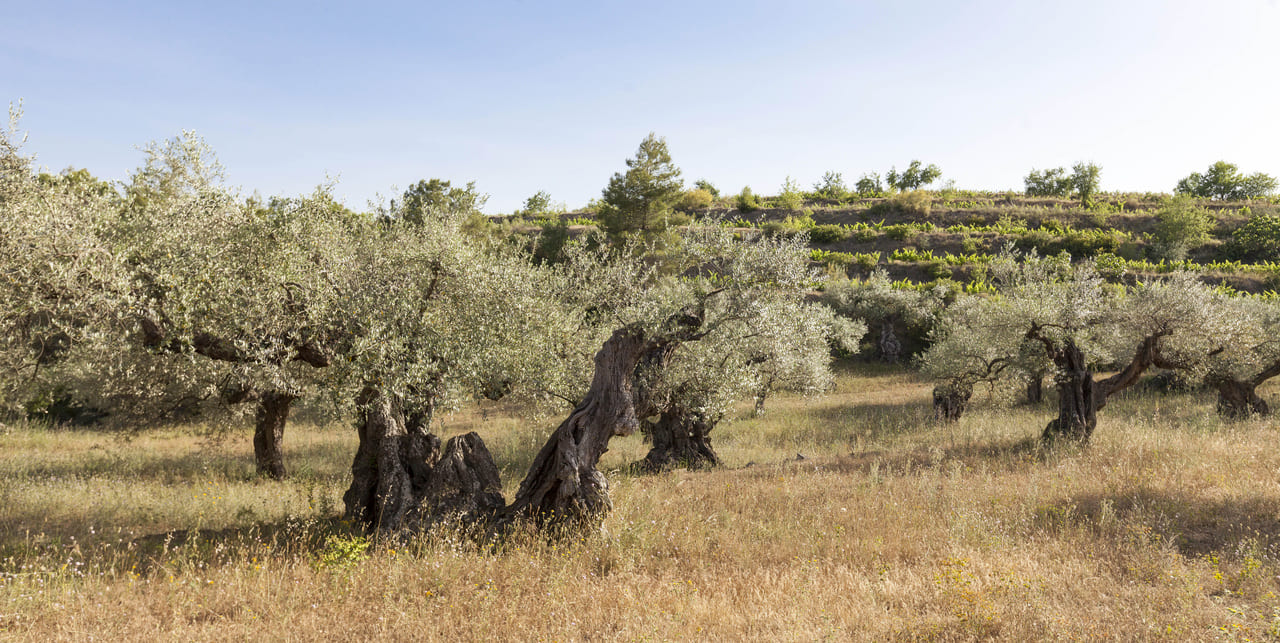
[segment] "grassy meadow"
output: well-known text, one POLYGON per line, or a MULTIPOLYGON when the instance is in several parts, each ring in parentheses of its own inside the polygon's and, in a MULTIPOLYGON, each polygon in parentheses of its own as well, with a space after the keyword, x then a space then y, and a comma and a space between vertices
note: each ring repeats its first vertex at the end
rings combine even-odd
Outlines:
MULTIPOLYGON (((952 427, 930 422, 929 383, 906 371, 862 365, 842 371, 835 391, 821 398, 773 397, 761 419, 744 406, 712 435, 726 466, 717 470, 634 477, 623 469, 647 450, 638 436, 615 440, 600 467, 609 472, 615 506, 599 533, 555 542, 524 534, 487 546, 444 532, 406 541, 370 543, 338 520, 356 438, 350 426, 292 424, 286 436, 287 482, 255 479, 249 431, 214 439, 198 428, 122 435, 11 424, 0 431, 0 638, 18 640, 852 640, 1272 640, 1280 638, 1280 460, 1274 421, 1224 423, 1215 416, 1211 394, 1132 392, 1115 399, 1103 412, 1091 447, 1043 452, 1035 439, 1053 411, 1049 405, 1002 407, 977 394, 968 416, 952 427)), ((437 430, 449 435, 476 429, 499 460, 509 497, 556 420, 526 421, 514 410, 490 405, 449 416, 437 430)))

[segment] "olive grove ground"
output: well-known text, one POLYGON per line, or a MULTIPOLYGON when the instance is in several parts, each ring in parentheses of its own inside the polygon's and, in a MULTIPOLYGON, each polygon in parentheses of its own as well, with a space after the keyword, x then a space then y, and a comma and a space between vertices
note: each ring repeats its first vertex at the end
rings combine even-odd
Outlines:
MULTIPOLYGON (((1261 640, 1280 636, 1280 496, 1275 425, 1264 420, 1226 424, 1215 415, 1212 393, 1165 395, 1134 389, 1116 399, 1087 450, 1039 451, 1036 439, 1052 406, 996 408, 979 391, 969 413, 955 426, 930 424, 929 382, 894 368, 861 366, 841 372, 834 393, 820 398, 781 395, 759 419, 745 402, 715 431, 725 468, 634 477, 620 469, 648 451, 638 436, 615 439, 600 465, 610 479, 615 507, 599 532, 562 542, 518 535, 490 548, 448 534, 373 543, 337 519, 356 439, 349 425, 297 426, 285 448, 295 470, 286 482, 256 478, 248 433, 212 438, 196 427, 119 436, 12 424, 0 433, 0 631, 19 640, 184 638, 190 640, 297 639, 564 640, 768 639, 957 640, 981 639, 1261 640)), ((487 403, 442 419, 442 436, 476 430, 487 440, 510 487, 527 467, 555 421, 527 423, 518 409, 487 403)))

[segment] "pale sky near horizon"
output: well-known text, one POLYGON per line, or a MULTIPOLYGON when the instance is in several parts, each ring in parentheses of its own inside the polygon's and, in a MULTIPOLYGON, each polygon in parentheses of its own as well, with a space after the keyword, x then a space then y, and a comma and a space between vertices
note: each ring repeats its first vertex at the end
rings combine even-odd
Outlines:
POLYGON ((1278 0, 891 2, 466 2, 369 5, 321 2, 42 2, 5 8, 6 34, 0 42, 0 99, 23 102, 28 151, 50 170, 81 166, 104 178, 122 180, 143 161, 137 146, 194 129, 215 149, 233 186, 267 195, 308 193, 328 175, 338 179, 336 194, 357 210, 378 193, 389 197, 422 178, 471 181, 491 196, 486 212, 510 212, 540 188, 573 208, 595 197, 650 130, 664 137, 687 182, 706 177, 727 193, 749 184, 757 193, 774 194, 788 175, 808 187, 831 169, 852 183, 862 174, 920 160, 938 165, 962 189, 1019 189, 1028 170, 1092 161, 1101 165, 1103 190, 1171 191, 1178 179, 1222 159, 1280 177, 1280 7, 1278 0))

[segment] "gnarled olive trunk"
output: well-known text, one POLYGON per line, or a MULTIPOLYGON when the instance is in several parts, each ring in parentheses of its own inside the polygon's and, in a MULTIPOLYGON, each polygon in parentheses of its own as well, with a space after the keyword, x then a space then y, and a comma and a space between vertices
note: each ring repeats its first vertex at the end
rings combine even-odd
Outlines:
POLYGON ((954 422, 959 420, 965 410, 972 395, 972 385, 966 382, 948 382, 935 387, 932 391, 934 415, 936 420, 943 422, 954 422))
POLYGON ((681 466, 693 469, 713 467, 721 463, 711 444, 709 433, 719 421, 720 417, 710 417, 698 412, 672 406, 661 413, 657 423, 652 426, 652 447, 644 459, 634 465, 641 470, 655 472, 674 466, 681 466))
POLYGON ((882 359, 887 363, 892 364, 896 364, 901 354, 901 344, 896 335, 894 318, 891 316, 882 321, 881 326, 881 330, 878 345, 882 359))
POLYGON ((539 524, 592 521, 611 507, 606 478, 595 467, 612 437, 630 435, 639 427, 632 387, 636 368, 651 346, 641 331, 630 327, 616 330, 594 357, 595 369, 591 386, 583 399, 559 426, 537 456, 507 513, 508 519, 527 519, 539 524))
POLYGON ((1043 441, 1052 442, 1063 439, 1087 443, 1097 426, 1097 412, 1105 406, 1110 396, 1127 388, 1137 382, 1142 373, 1152 366, 1177 370, 1183 365, 1164 360, 1159 351, 1159 341, 1169 333, 1161 331, 1148 336, 1141 341, 1129 363, 1119 372, 1102 380, 1095 381, 1093 372, 1083 351, 1070 340, 1059 345, 1038 335, 1039 327, 1033 327, 1026 336, 1044 343, 1050 358, 1056 366, 1055 381, 1058 391, 1059 416, 1047 425, 1042 435, 1043 441))
POLYGON ((442 452, 439 438, 426 430, 433 411, 428 405, 406 414, 400 400, 370 386, 360 393, 359 447, 352 466, 353 480, 344 497, 347 518, 373 529, 389 533, 410 528, 423 529, 442 521, 457 520, 464 523, 484 523, 490 521, 505 506, 498 469, 482 440, 474 433, 450 438, 442 452))
POLYGON ((282 444, 283 436, 291 404, 297 397, 285 393, 268 392, 257 395, 257 404, 254 439, 253 440, 257 473, 278 480, 286 477, 286 470, 283 459, 282 444))
POLYGON ((1100 395, 1091 370, 1084 365, 1084 357, 1079 349, 1071 346, 1063 351, 1067 356, 1055 377, 1058 393, 1059 416, 1047 425, 1041 437, 1046 441, 1066 439, 1087 443, 1096 427, 1099 402, 1105 400, 1105 395, 1100 395))
POLYGON ((1269 415, 1269 405, 1256 394, 1256 385, 1251 381, 1243 381, 1230 378, 1221 378, 1214 383, 1218 391, 1217 413, 1225 418, 1242 419, 1254 415, 1269 415))

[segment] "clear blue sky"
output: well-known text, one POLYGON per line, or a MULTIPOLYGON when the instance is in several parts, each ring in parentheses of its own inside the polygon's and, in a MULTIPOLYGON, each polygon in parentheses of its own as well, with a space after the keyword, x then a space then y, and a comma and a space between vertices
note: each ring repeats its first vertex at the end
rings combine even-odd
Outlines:
POLYGON ((841 171, 851 184, 861 173, 905 166, 913 158, 938 164, 960 188, 1017 189, 1028 170, 1090 160, 1102 165, 1102 189, 1170 191, 1179 178, 1221 159, 1280 176, 1280 5, 1274 0, 911 2, 433 2, 373 7, 321 2, 64 2, 45 0, 7 6, 0 48, 0 98, 24 101, 28 151, 54 171, 74 164, 105 178, 124 179, 143 159, 136 146, 194 129, 215 148, 232 185, 267 195, 307 193, 327 175, 338 177, 337 194, 356 209, 378 193, 391 196, 423 177, 477 182, 493 213, 511 211, 540 188, 572 207, 593 199, 650 130, 664 136, 687 181, 705 177, 727 191, 775 192, 788 174, 808 187, 827 170, 841 171))

